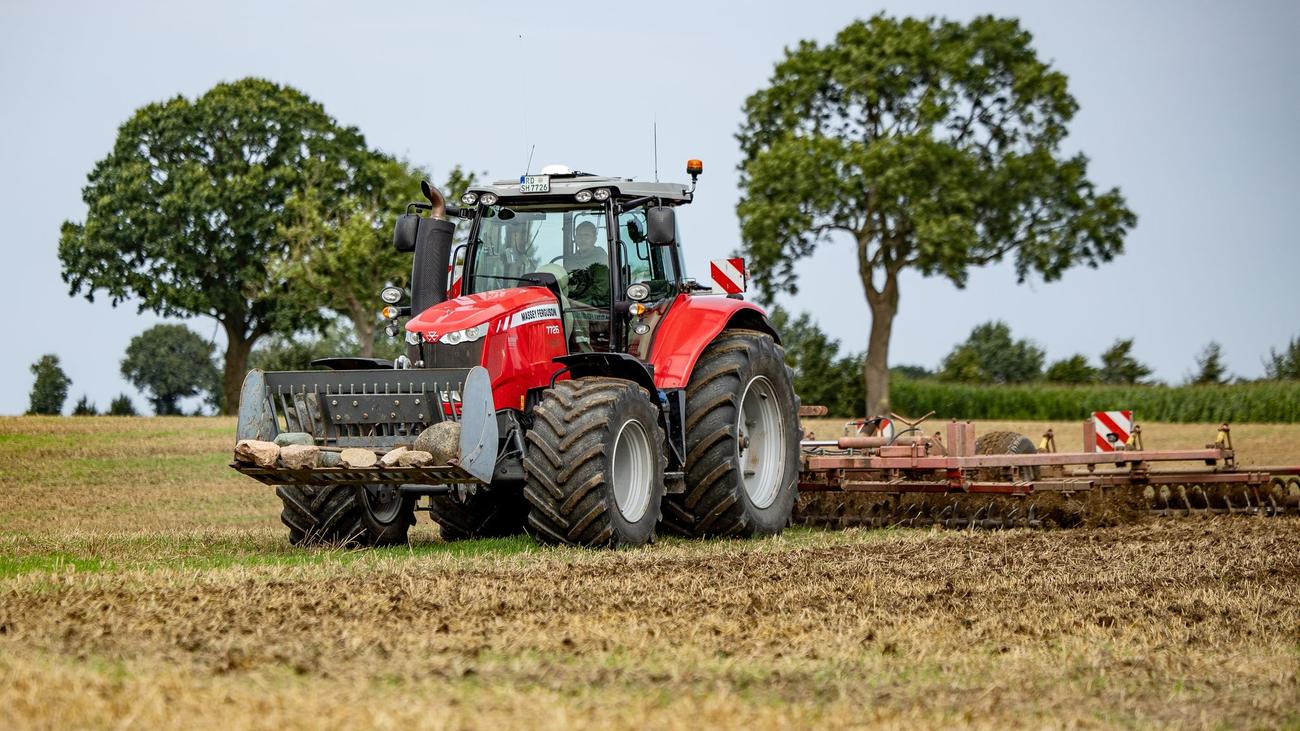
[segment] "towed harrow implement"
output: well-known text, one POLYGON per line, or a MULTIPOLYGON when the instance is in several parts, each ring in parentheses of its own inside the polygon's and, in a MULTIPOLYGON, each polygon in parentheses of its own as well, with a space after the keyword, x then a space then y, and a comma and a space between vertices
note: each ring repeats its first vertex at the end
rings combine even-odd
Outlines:
MULTIPOLYGON (((973 423, 950 422, 944 432, 922 435, 919 426, 893 414, 895 422, 909 426, 901 435, 847 436, 832 440, 804 440, 795 522, 828 527, 868 526, 1025 527, 1124 523, 1141 515, 1235 514, 1269 516, 1300 513, 1300 466, 1238 467, 1228 424, 1220 426, 1215 441, 1200 449, 1141 450, 1140 429, 1132 450, 1096 451, 1092 421, 1084 422, 1082 452, 1056 452, 1054 432, 1047 431, 1037 447, 1027 437, 1011 432, 991 432, 977 438, 973 423)), ((817 415, 817 407, 806 407, 805 415, 817 415)))

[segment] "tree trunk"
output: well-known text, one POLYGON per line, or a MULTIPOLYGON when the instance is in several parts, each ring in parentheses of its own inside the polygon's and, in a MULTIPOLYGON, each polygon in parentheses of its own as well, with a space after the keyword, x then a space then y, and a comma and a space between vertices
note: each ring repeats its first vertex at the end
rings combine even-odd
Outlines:
POLYGON ((889 349, 893 322, 898 306, 897 271, 887 272, 884 287, 877 291, 869 280, 864 282, 872 317, 868 346, 864 364, 864 375, 866 394, 867 417, 887 415, 891 412, 890 392, 889 349))
POLYGON ((224 360, 222 387, 222 402, 220 406, 220 414, 233 414, 237 412, 242 384, 247 372, 248 359, 258 334, 246 335, 242 326, 225 324, 227 343, 224 360))
POLYGON ((376 325, 369 311, 353 312, 351 318, 353 320, 356 336, 358 340, 359 356, 368 358, 373 357, 376 325))

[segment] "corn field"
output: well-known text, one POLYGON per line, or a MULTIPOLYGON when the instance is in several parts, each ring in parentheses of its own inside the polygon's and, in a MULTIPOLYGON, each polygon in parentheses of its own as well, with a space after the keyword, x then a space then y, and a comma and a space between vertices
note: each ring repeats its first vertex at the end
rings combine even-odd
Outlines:
POLYGON ((1179 423, 1212 422, 1300 423, 1300 382, 1282 381, 1209 386, 1075 386, 1038 384, 991 386, 896 378, 891 383, 892 410, 905 414, 920 414, 933 410, 942 418, 1021 420, 1072 420, 1085 418, 1091 411, 1132 408, 1141 420, 1179 423))

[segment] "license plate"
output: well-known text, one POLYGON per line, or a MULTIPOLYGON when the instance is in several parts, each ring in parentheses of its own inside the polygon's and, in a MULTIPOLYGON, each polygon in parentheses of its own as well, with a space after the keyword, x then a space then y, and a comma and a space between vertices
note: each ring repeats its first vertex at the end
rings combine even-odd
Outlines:
POLYGON ((549 175, 525 175, 520 177, 520 193, 547 193, 550 189, 549 175))

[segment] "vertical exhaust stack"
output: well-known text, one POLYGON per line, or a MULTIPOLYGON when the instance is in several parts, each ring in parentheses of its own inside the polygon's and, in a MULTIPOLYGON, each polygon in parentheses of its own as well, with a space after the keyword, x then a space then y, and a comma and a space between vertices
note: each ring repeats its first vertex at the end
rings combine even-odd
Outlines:
POLYGON ((448 280, 448 268, 455 225, 446 219, 446 204, 444 196, 426 180, 421 182, 422 191, 432 205, 430 217, 419 221, 416 238, 411 281, 412 301, 412 314, 417 315, 446 299, 448 280))

